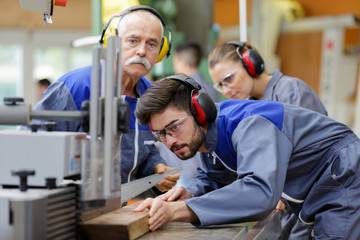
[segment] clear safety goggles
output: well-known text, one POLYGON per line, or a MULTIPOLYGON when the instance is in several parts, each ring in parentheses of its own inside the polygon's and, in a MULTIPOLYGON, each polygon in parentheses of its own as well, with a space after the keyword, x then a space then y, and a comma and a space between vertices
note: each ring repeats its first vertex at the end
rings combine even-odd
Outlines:
POLYGON ((162 142, 166 141, 166 135, 176 138, 181 132, 183 124, 187 117, 187 115, 186 115, 181 118, 171 123, 163 129, 161 130, 153 130, 152 133, 156 139, 162 142))

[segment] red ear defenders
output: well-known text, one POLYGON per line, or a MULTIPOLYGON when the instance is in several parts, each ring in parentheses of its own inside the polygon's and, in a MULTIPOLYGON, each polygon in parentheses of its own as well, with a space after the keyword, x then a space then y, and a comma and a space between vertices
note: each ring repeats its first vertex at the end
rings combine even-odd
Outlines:
MULTIPOLYGON (((163 28, 164 28, 168 29, 168 33, 169 39, 168 39, 164 36, 162 37, 160 50, 156 63, 162 61, 165 56, 169 57, 170 56, 171 46, 171 32, 170 27, 166 26, 165 22, 159 13, 154 9, 148 6, 144 5, 136 5, 134 6, 129 8, 124 11, 119 15, 112 16, 104 28, 102 32, 102 34, 100 40, 99 39, 100 44, 103 44, 105 39, 105 33, 114 18, 118 18, 120 19, 125 15, 131 12, 133 12, 139 10, 143 10, 148 11, 154 15, 161 21, 163 28)), ((116 33, 117 35, 117 31, 116 29, 116 33)))
POLYGON ((215 104, 208 94, 204 92, 199 93, 199 90, 203 87, 191 78, 187 76, 183 75, 172 75, 165 78, 176 80, 192 89, 190 105, 191 112, 194 118, 198 124, 204 126, 212 122, 216 119, 217 113, 215 104))
POLYGON ((236 51, 240 58, 242 62, 243 66, 251 77, 256 77, 262 73, 263 73, 265 69, 265 65, 263 60, 261 56, 255 49, 251 49, 247 50, 242 54, 240 52, 241 48, 242 50, 247 45, 243 42, 235 41, 231 41, 226 43, 227 44, 234 45, 238 47, 236 51))

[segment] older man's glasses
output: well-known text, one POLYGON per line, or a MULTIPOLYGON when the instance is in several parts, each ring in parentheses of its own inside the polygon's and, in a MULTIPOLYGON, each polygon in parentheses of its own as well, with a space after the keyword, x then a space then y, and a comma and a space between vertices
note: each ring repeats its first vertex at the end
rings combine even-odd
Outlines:
POLYGON ((225 76, 220 82, 216 83, 213 85, 216 90, 220 92, 224 91, 223 90, 223 87, 228 87, 233 83, 237 70, 235 70, 231 72, 225 75, 225 76))
POLYGON ((181 132, 182 126, 187 117, 187 115, 186 115, 181 118, 177 120, 174 122, 169 123, 164 129, 160 130, 153 130, 152 132, 155 138, 160 141, 162 142, 166 141, 166 135, 168 135, 176 138, 179 134, 181 132))

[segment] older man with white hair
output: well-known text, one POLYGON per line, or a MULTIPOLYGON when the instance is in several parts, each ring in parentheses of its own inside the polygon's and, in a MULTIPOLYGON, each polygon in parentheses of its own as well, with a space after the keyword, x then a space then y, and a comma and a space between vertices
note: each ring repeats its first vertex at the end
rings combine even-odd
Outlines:
MULTIPOLYGON (((122 49, 121 53, 122 61, 122 94, 126 95, 125 100, 129 103, 130 109, 130 121, 129 132, 122 134, 121 149, 121 179, 123 183, 156 173, 161 173, 172 168, 165 164, 165 161, 161 158, 157 149, 153 143, 154 139, 148 127, 143 127, 139 125, 134 113, 138 99, 152 83, 143 76, 150 72, 154 64, 162 59, 170 50, 166 39, 163 35, 165 24, 160 14, 155 10, 147 6, 138 5, 127 9, 119 15, 118 30, 118 34, 122 40, 122 49)), ((91 78, 92 66, 86 67, 74 70, 64 75, 52 84, 42 98, 34 108, 34 110, 80 110, 82 101, 90 99, 91 78)), ((155 187, 160 191, 163 192, 168 190, 175 185, 180 176, 178 174, 168 176, 155 187)), ((83 131, 79 122, 72 122, 58 121, 55 130, 66 131, 83 131)))

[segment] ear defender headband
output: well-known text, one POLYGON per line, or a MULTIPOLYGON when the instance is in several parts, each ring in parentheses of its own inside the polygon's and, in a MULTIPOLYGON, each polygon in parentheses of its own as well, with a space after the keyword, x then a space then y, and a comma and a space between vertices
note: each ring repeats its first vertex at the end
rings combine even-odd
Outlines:
MULTIPOLYGON (((137 5, 127 9, 124 11, 119 15, 112 16, 104 28, 100 39, 100 44, 106 43, 105 33, 107 29, 108 29, 111 22, 114 18, 119 18, 119 22, 120 21, 122 17, 129 13, 140 10, 144 10, 149 12, 156 16, 161 22, 162 25, 164 29, 168 29, 168 33, 169 39, 168 39, 164 36, 162 37, 160 49, 156 63, 162 61, 165 56, 168 57, 170 56, 171 44, 171 31, 169 27, 165 24, 165 22, 160 14, 154 9, 148 6, 144 5, 137 5)), ((117 33, 118 35, 117 29, 115 31, 117 36, 117 33)))
POLYGON ((242 54, 240 53, 240 49, 242 49, 247 46, 244 42, 234 41, 233 41, 225 43, 231 45, 238 46, 237 47, 236 51, 241 60, 243 66, 251 77, 256 77, 262 73, 263 73, 265 69, 265 65, 263 60, 260 54, 255 49, 251 49, 247 50, 242 54))
POLYGON ((204 126, 212 122, 216 119, 217 113, 215 104, 208 94, 204 92, 199 93, 199 90, 203 87, 191 78, 184 75, 172 75, 165 78, 170 79, 176 80, 192 89, 191 95, 190 106, 191 111, 192 115, 198 124, 204 126))

